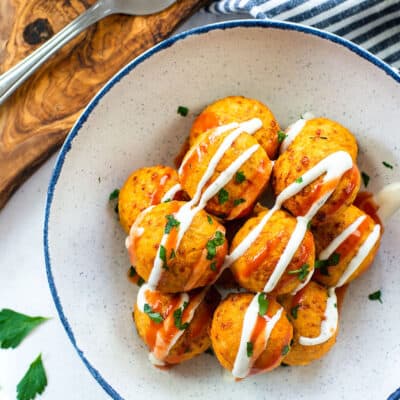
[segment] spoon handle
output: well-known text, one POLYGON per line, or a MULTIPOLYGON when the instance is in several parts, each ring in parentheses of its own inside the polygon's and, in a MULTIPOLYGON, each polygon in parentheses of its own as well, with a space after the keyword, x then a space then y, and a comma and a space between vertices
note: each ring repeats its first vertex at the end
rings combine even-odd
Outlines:
POLYGON ((68 42, 88 27, 106 16, 114 12, 104 1, 100 0, 56 34, 24 59, 0 76, 0 105, 33 73, 46 61, 55 53, 68 42))

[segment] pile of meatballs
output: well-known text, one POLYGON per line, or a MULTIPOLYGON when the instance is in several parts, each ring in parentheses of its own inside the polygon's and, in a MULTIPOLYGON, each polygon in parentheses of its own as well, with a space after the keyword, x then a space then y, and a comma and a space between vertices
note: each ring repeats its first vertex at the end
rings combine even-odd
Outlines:
POLYGON ((365 271, 372 262, 379 246, 380 235, 349 276, 344 278, 353 259, 360 258, 359 250, 380 222, 355 205, 360 186, 360 174, 356 164, 357 144, 353 135, 342 125, 326 118, 310 118, 302 122, 295 133, 281 130, 274 116, 267 106, 256 100, 237 96, 219 99, 205 108, 194 120, 186 148, 176 169, 166 166, 145 167, 132 172, 120 190, 118 200, 119 220, 127 235, 126 245, 131 265, 130 277, 141 285, 133 314, 138 333, 149 348, 151 361, 157 366, 167 367, 190 359, 211 348, 221 365, 229 371, 244 370, 237 378, 271 370, 283 363, 290 365, 305 365, 322 357, 334 345, 338 331, 338 323, 323 342, 311 345, 301 344, 300 337, 319 338, 327 313, 328 301, 333 289, 337 300, 334 305, 339 311, 347 285, 365 271), (324 173, 283 201, 282 205, 261 225, 270 210, 258 200, 268 189, 275 199, 287 188, 297 182, 301 184, 306 173, 323 160, 336 152, 346 152, 353 165, 338 178, 326 182, 324 173), (306 231, 288 259, 281 274, 276 275, 276 267, 284 261, 299 220, 329 189, 331 193, 309 220, 306 231), (338 237, 342 237, 327 259, 321 259, 321 255, 338 237), (247 326, 251 303, 256 307, 251 326, 247 326), (257 121, 252 132, 246 132, 245 121, 257 121), (342 235, 358 220, 362 222, 346 236, 342 235))

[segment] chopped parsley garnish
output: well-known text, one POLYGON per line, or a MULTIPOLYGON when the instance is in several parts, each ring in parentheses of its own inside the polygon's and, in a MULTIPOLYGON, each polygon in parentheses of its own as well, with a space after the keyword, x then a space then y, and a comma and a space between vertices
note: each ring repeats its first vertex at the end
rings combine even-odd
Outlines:
POLYGON ((47 320, 47 318, 39 316, 33 317, 19 313, 10 309, 2 309, 0 312, 0 347, 4 349, 11 348, 16 348, 29 333, 39 325, 47 320))
POLYGON ((381 290, 379 290, 377 291, 372 293, 368 295, 369 300, 377 300, 381 303, 382 303, 381 294, 381 290))
POLYGON ((361 176, 365 187, 367 187, 370 180, 370 179, 369 175, 364 172, 361 172, 361 176))
POLYGON ((282 353, 281 351, 282 356, 286 356, 288 353, 290 349, 290 346, 289 345, 285 345, 282 349, 282 353))
POLYGON ((170 260, 175 258, 176 256, 175 249, 171 249, 170 257, 169 258, 170 260))
POLYGON ((28 370, 23 377, 17 386, 17 400, 30 400, 35 398, 37 394, 42 394, 47 385, 47 379, 45 370, 41 358, 41 353, 31 364, 28 370))
POLYGON ((150 318, 152 320, 157 323, 159 323, 163 322, 164 319, 160 313, 156 312, 154 312, 149 304, 144 304, 144 313, 146 313, 150 318))
POLYGON ((284 141, 287 136, 288 135, 284 133, 286 132, 284 132, 280 130, 280 131, 277 132, 278 138, 278 142, 281 143, 284 141))
POLYGON ((170 215, 166 215, 167 222, 165 228, 165 233, 168 234, 170 233, 171 229, 175 227, 178 228, 180 224, 180 222, 174 218, 174 217, 171 213, 170 215))
POLYGON ((382 162, 382 163, 386 168, 393 169, 393 165, 392 165, 389 163, 385 161, 382 162))
POLYGON ((214 238, 209 240, 206 245, 207 253, 207 258, 208 260, 212 260, 216 255, 216 248, 224 243, 225 239, 224 235, 220 231, 216 231, 215 233, 215 237, 214 238))
POLYGON ((177 111, 177 113, 184 117, 188 115, 189 109, 187 107, 183 106, 178 106, 177 111))
POLYGON ((310 220, 307 224, 307 230, 310 230, 311 228, 311 222, 310 220))
POLYGON ((221 205, 227 202, 229 197, 229 193, 223 188, 218 192, 218 201, 221 205))
POLYGON ((180 330, 184 330, 188 328, 189 324, 188 322, 182 324, 182 314, 184 309, 186 308, 184 303, 183 308, 179 308, 175 310, 173 315, 174 319, 174 323, 176 327, 180 330))
POLYGON ((260 293, 258 296, 259 314, 261 317, 265 315, 268 309, 269 303, 268 299, 264 293, 260 293))
POLYGON ((300 306, 299 304, 291 308, 290 313, 293 318, 293 319, 297 319, 298 314, 298 310, 300 306))
POLYGON ((110 193, 109 198, 110 201, 117 199, 119 196, 119 191, 120 193, 119 189, 116 189, 110 193))
POLYGON ((304 280, 307 276, 309 272, 309 265, 307 264, 303 264, 300 269, 288 271, 288 274, 293 275, 297 274, 300 281, 304 281, 304 280))
POLYGON ((216 270, 216 263, 214 260, 210 265, 210 269, 215 272, 216 270))
POLYGON ((253 344, 250 340, 250 342, 247 342, 247 356, 250 358, 253 354, 253 344))
POLYGON ((162 245, 160 245, 159 257, 163 262, 162 268, 167 270, 169 269, 167 265, 167 261, 166 248, 162 245))
POLYGON ((172 201, 170 200, 172 199, 168 198, 164 200, 163 203, 167 203, 172 201))
POLYGON ((212 217, 209 215, 207 215, 207 219, 209 224, 212 225, 213 223, 212 217))
POLYGON ((315 260, 315 268, 320 270, 321 275, 329 276, 328 267, 338 265, 338 264, 340 260, 340 254, 335 252, 327 259, 325 260, 315 260))
POLYGON ((328 138, 324 136, 317 136, 321 139, 327 140, 328 138))
POLYGON ((145 282, 145 280, 141 277, 140 276, 137 282, 137 284, 140 288, 145 282))
POLYGON ((296 179, 295 182, 298 183, 302 183, 303 181, 303 179, 304 178, 300 177, 296 179))
POLYGON ((235 182, 240 184, 241 183, 245 181, 246 179, 246 177, 243 171, 238 171, 235 175, 235 182))
POLYGON ((134 277, 136 275, 136 271, 134 267, 132 266, 130 266, 129 272, 129 276, 132 277, 134 277))
POLYGON ((233 203, 235 207, 236 206, 237 206, 245 202, 245 199, 241 198, 237 199, 235 199, 233 203))

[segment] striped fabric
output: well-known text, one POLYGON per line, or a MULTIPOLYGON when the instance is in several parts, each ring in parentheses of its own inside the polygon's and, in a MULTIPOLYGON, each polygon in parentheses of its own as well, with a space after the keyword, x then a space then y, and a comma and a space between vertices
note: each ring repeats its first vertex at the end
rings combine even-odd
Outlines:
POLYGON ((237 13, 250 15, 255 18, 284 20, 311 26, 331 32, 344 37, 356 43, 390 64, 396 69, 400 68, 400 0, 367 0, 361 1, 351 0, 226 0, 218 0, 211 4, 207 10, 212 13, 221 14, 237 13))

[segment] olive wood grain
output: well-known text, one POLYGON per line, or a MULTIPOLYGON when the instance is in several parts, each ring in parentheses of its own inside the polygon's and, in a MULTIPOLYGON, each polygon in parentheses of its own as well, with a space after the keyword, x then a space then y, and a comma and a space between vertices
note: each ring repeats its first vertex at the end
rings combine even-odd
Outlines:
MULTIPOLYGON (((126 63, 169 35, 184 20, 200 7, 205 4, 207 0, 178 0, 175 4, 158 14, 142 17, 116 15, 105 18, 78 36, 51 59, 14 93, 0 109, 0 208, 2 208, 11 195, 24 180, 61 145, 66 135, 83 109, 98 90, 126 63)), ((1 0, 0 5, 0 73, 5 71, 26 56, 55 33, 93 4, 95 0, 1 0)))

